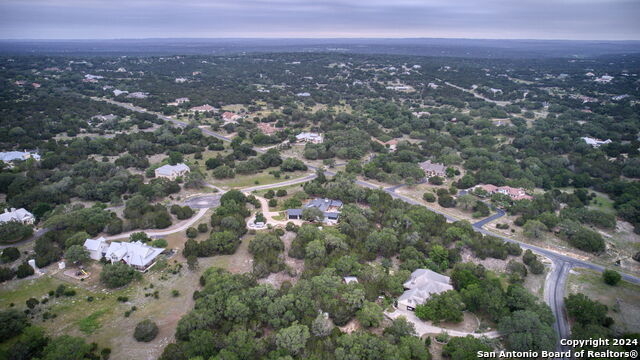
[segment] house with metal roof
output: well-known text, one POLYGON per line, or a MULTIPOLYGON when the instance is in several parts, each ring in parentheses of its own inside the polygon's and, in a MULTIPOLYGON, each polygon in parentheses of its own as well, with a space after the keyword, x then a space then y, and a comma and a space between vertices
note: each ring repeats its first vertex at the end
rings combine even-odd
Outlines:
POLYGON ((296 140, 299 142, 308 142, 316 144, 322 143, 323 142, 323 138, 322 134, 307 132, 303 132, 297 135, 296 136, 296 140))
POLYGON ((97 261, 101 259, 105 255, 109 245, 104 237, 101 237, 97 239, 86 239, 83 245, 85 249, 89 252, 90 258, 97 261))
POLYGON ((134 242, 111 242, 105 253, 105 258, 113 263, 118 262, 122 262, 139 270, 146 270, 154 264, 156 258, 165 250, 162 248, 157 248, 149 246, 139 241, 134 242))
POLYGON ((160 177, 169 179, 173 181, 178 177, 183 176, 190 172, 190 168, 186 164, 182 163, 179 163, 175 165, 164 165, 160 167, 155 170, 155 177, 160 178, 160 177))
POLYGON ((4 213, 0 213, 0 223, 13 222, 11 221, 19 222, 23 224, 28 225, 35 223, 35 218, 33 214, 23 208, 18 209, 12 208, 10 209, 5 209, 4 213))
POLYGON ((302 219, 302 214, 304 209, 311 208, 316 208, 323 212, 324 217, 323 221, 326 223, 330 223, 335 222, 339 219, 340 211, 343 205, 343 201, 324 198, 317 198, 313 199, 303 206, 303 209, 287 209, 287 215, 288 219, 293 220, 302 219))

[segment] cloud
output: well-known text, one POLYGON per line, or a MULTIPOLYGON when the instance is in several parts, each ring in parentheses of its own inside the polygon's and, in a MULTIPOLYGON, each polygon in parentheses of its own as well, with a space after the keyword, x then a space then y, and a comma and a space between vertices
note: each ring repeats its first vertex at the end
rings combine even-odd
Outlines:
POLYGON ((250 0, 181 0, 0 0, 0 38, 132 38, 155 37, 360 37, 428 37, 519 38, 612 39, 640 39, 640 22, 636 20, 640 11, 640 1, 634 0, 456 0, 250 0))

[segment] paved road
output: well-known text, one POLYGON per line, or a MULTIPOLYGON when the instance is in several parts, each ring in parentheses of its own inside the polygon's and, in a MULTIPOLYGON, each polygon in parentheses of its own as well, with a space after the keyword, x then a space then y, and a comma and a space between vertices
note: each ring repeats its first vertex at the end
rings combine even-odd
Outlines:
POLYGON ((208 208, 202 208, 195 214, 190 218, 182 222, 180 222, 166 229, 158 230, 135 230, 111 236, 105 237, 106 240, 113 240, 127 238, 133 233, 140 232, 146 233, 149 237, 154 238, 166 236, 174 233, 186 230, 187 228, 191 226, 203 217, 207 213, 208 208))
POLYGON ((184 204, 194 209, 204 209, 216 207, 220 205, 220 199, 222 196, 222 194, 216 194, 212 195, 203 195, 190 198, 185 200, 184 204))
MULTIPOLYGON (((554 327, 560 339, 570 337, 570 329, 565 312, 564 302, 566 279, 572 267, 579 267, 594 270, 600 272, 604 271, 605 267, 571 257, 554 251, 518 241, 492 232, 483 228, 477 223, 473 225, 474 230, 484 234, 496 237, 508 242, 517 243, 524 249, 528 249, 551 260, 553 269, 547 278, 545 285, 545 300, 550 307, 556 319, 554 327)), ((393 197, 399 199, 411 204, 424 206, 433 211, 444 216, 449 221, 454 222, 460 220, 452 216, 431 208, 417 201, 389 190, 384 190, 393 197)), ((640 278, 625 273, 621 273, 623 279, 635 284, 640 284, 640 278)), ((358 181, 359 185, 375 189, 374 185, 362 181, 358 181)), ((558 342, 558 351, 567 350, 566 348, 561 347, 558 342)))
POLYGON ((474 227, 481 227, 490 222, 497 219, 502 217, 506 214, 504 210, 497 208, 496 210, 496 214, 493 215, 479 221, 473 224, 474 227))
MULTIPOLYGON (((554 327, 560 338, 569 338, 569 326, 564 313, 564 287, 568 273, 572 267, 580 267, 602 272, 605 268, 599 265, 573 258, 555 251, 539 247, 499 235, 485 229, 477 223, 473 225, 474 230, 484 234, 500 238, 505 241, 519 244, 524 250, 528 249, 551 260, 556 270, 549 275, 545 287, 545 298, 557 320, 554 327)), ((414 205, 424 206, 434 212, 442 215, 449 221, 454 222, 460 220, 452 216, 436 210, 408 197, 395 193, 395 191, 399 186, 383 189, 393 197, 414 205)), ((133 111, 151 113, 164 120, 169 121, 183 128, 187 123, 128 104, 121 103, 106 99, 94 98, 94 100, 105 101, 124 107, 133 111)), ((203 133, 220 139, 224 141, 231 141, 231 139, 207 129, 202 129, 203 133)), ((621 273, 623 279, 635 284, 640 284, 640 278, 627 274, 621 273)), ((356 179, 357 185, 373 189, 381 189, 377 185, 356 179)), ((308 168, 317 171, 318 167, 308 164, 308 168)), ((330 171, 325 171, 326 175, 333 176, 336 172, 330 171)), ((260 153, 265 153, 263 149, 253 148, 260 153)), ((266 186, 278 187, 274 184, 266 186)), ((446 84, 454 87, 458 86, 451 84, 446 84)), ((562 349, 558 344, 558 350, 562 349)))
POLYGON ((4 249, 10 247, 17 247, 33 241, 47 233, 50 229, 46 228, 45 228, 37 230, 31 237, 30 237, 24 240, 22 240, 18 242, 13 243, 4 245, 0 245, 0 249, 4 249))

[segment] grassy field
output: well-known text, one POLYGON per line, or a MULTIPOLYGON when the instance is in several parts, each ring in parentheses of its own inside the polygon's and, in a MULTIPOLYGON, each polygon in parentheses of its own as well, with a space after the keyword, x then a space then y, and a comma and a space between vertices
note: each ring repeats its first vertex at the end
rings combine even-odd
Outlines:
POLYGON ((90 268, 91 276, 84 281, 75 281, 59 272, 53 271, 49 274, 29 279, 6 282, 0 285, 0 309, 13 308, 20 310, 26 309, 25 301, 30 298, 42 299, 48 298, 47 304, 40 304, 35 309, 32 323, 43 327, 49 335, 56 336, 64 334, 83 337, 88 342, 96 342, 100 348, 108 347, 112 349, 111 359, 154 359, 159 357, 165 345, 173 340, 175 329, 180 318, 193 308, 192 293, 199 288, 199 278, 204 270, 212 266, 224 268, 235 273, 244 273, 252 270, 252 260, 248 250, 248 245, 253 236, 249 235, 243 238, 240 246, 235 254, 201 258, 197 269, 192 271, 186 268, 181 257, 174 257, 157 265, 144 275, 142 279, 120 289, 104 289, 99 282, 100 267, 95 264, 90 268), (157 338, 148 343, 141 343, 132 338, 133 330, 138 322, 145 319, 151 319, 156 322, 160 330, 157 338), (49 297, 48 293, 62 284, 76 291, 76 296, 49 297), (43 321, 43 313, 51 314, 55 317, 43 321), (127 297, 124 302, 118 301, 118 297, 127 297), (174 289, 178 295, 174 296, 174 289))
POLYGON ((211 179, 211 183, 215 185, 227 188, 237 188, 248 187, 256 185, 264 185, 276 183, 292 179, 296 179, 307 175, 307 172, 299 171, 288 173, 282 172, 280 178, 277 178, 271 174, 269 174, 270 171, 279 170, 278 166, 277 167, 268 168, 256 174, 244 175, 237 175, 232 179, 211 179))
POLYGON ((574 293, 581 293, 608 306, 609 310, 609 314, 615 321, 613 328, 616 332, 640 332, 640 286, 632 284, 623 280, 616 286, 611 286, 604 283, 601 274, 591 270, 583 269, 573 269, 570 274, 567 283, 567 295, 574 293))

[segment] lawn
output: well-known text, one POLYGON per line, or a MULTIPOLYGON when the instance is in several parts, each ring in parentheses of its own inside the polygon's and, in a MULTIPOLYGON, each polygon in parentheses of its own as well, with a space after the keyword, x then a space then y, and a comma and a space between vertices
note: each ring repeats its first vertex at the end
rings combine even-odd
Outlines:
POLYGON ((567 286, 567 295, 574 293, 581 293, 608 306, 609 310, 609 314, 615 321, 613 329, 618 332, 636 332, 640 331, 640 286, 622 280, 617 286, 612 286, 605 284, 600 273, 586 269, 573 269, 568 277, 567 286))
POLYGON ((248 187, 256 185, 264 185, 276 183, 299 178, 308 174, 307 172, 299 171, 288 173, 282 172, 280 177, 278 178, 269 173, 270 171, 279 170, 279 167, 271 167, 273 168, 268 168, 256 174, 242 175, 237 175, 231 179, 212 179, 211 182, 215 185, 227 188, 237 188, 248 187))

